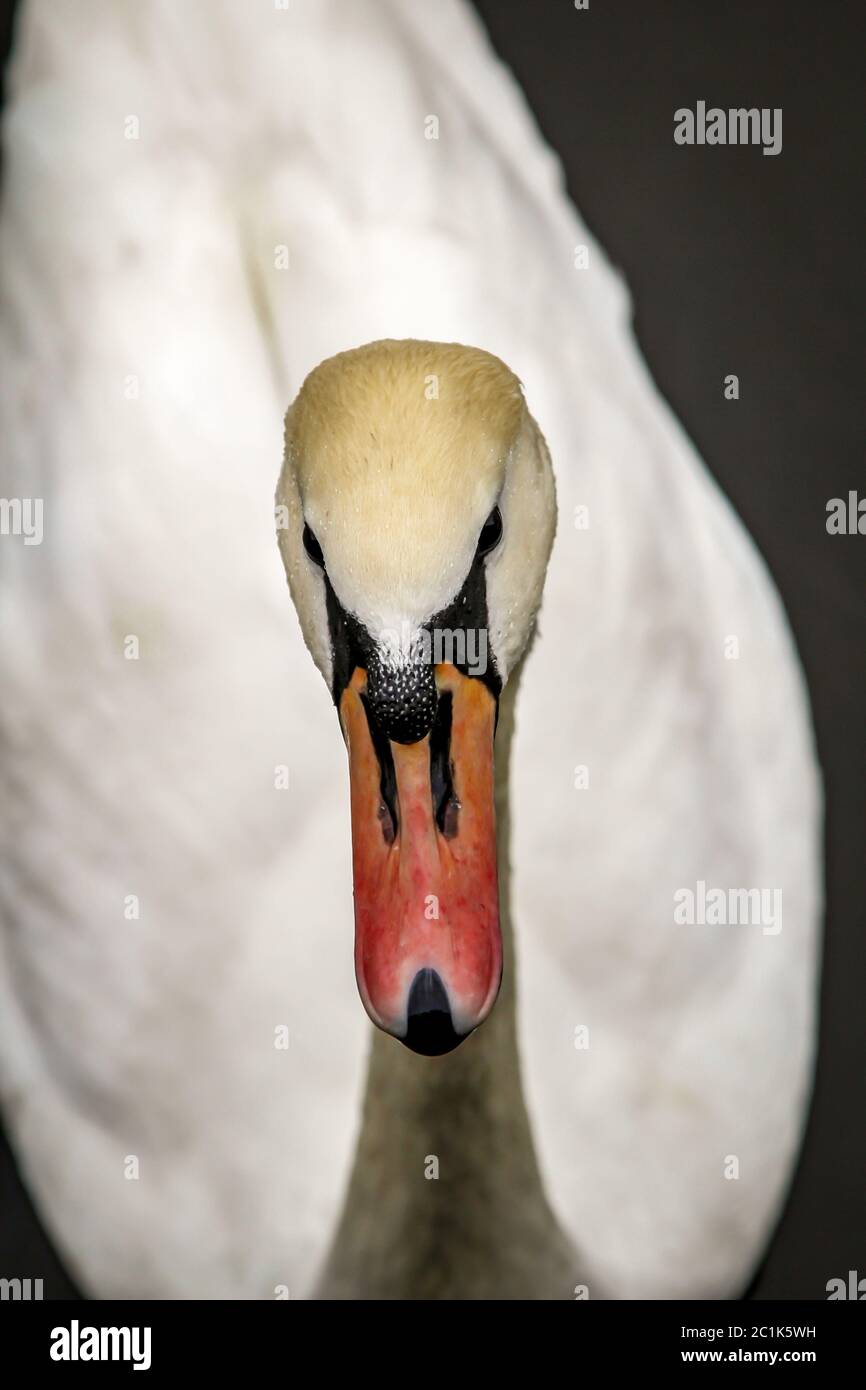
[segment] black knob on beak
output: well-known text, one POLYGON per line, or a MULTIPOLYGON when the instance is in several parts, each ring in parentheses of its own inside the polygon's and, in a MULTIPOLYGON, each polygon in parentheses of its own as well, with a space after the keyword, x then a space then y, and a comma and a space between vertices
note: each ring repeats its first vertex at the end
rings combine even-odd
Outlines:
POLYGON ((366 698, 370 714, 383 735, 394 742, 404 744, 415 743, 429 734, 436 717, 438 697, 433 666, 430 662, 412 660, 403 665, 383 665, 377 653, 371 653, 367 665, 366 698))

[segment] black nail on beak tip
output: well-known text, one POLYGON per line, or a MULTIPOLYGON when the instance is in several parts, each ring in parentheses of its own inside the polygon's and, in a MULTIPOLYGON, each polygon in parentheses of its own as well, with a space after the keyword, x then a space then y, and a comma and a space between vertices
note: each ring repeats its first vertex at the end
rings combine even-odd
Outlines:
POLYGON ((415 1052, 427 1056, 438 1056, 450 1052, 460 1044, 466 1035, 457 1033, 454 1029, 447 995, 439 975, 433 969, 422 969, 416 974, 410 990, 407 1011, 407 1031, 402 1043, 415 1052))

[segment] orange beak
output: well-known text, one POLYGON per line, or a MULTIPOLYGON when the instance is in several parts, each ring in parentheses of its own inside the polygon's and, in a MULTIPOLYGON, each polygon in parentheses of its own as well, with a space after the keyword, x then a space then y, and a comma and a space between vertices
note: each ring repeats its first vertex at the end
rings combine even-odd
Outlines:
POLYGON ((449 1051, 488 1016, 499 990, 502 957, 499 923, 495 828, 493 750, 497 701, 481 680, 461 674, 453 665, 437 665, 434 671, 440 710, 431 733, 414 744, 398 744, 375 734, 365 704, 366 673, 358 667, 340 698, 340 716, 349 753, 355 914, 355 968, 361 999, 372 1021, 416 1051, 434 1056, 449 1051))

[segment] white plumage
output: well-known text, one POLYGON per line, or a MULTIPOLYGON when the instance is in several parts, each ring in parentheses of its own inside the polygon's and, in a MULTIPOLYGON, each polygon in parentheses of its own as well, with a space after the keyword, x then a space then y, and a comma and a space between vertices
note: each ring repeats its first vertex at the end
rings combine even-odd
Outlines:
POLYGON ((498 354, 520 375, 555 461, 560 517, 540 625, 519 692, 512 785, 514 915, 519 956, 519 1036, 530 1115, 553 1208, 602 1285, 619 1297, 737 1294, 778 1213, 799 1139, 811 1074, 817 966, 820 792, 803 681, 779 601, 758 555, 655 390, 630 335, 628 297, 562 191, 560 171, 469 11, 459 0, 272 4, 30 4, 24 10, 6 120, 2 259, 3 496, 45 498, 44 544, 2 537, 3 934, 0 962, 0 1056, 4 1112, 36 1203, 74 1273, 95 1296, 272 1297, 276 1284, 309 1294, 331 1236, 353 1150, 369 1029, 353 986, 347 780, 335 717, 299 635, 272 532, 283 410, 309 368, 334 351, 383 336, 471 342, 498 354), (782 889, 783 927, 676 925, 673 893, 697 885, 782 889), (139 1158, 138 1181, 123 1176, 126 1156, 139 1158), (125 918, 127 896, 138 895, 140 919, 125 918), (575 268, 576 246, 589 246, 589 268, 575 268), (575 789, 575 766, 588 767, 589 788, 575 789))

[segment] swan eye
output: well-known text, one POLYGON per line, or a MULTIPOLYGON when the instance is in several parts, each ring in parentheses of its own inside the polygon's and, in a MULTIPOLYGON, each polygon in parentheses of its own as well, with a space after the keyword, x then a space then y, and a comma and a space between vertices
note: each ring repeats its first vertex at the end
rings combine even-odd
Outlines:
POLYGON ((303 542, 306 552, 311 560, 320 567, 324 569, 324 556, 320 545, 309 525, 305 523, 303 530, 303 542))
POLYGON ((493 510, 485 522, 480 534, 476 554, 480 556, 484 556, 494 549, 501 539, 503 528, 501 513, 497 505, 493 510))

